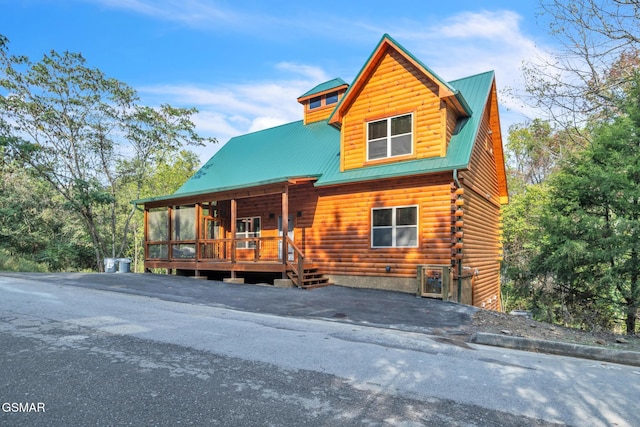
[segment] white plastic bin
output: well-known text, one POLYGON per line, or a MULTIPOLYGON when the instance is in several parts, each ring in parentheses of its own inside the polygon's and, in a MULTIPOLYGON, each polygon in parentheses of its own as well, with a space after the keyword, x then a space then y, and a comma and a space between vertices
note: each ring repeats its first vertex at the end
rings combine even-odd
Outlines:
POLYGON ((116 265, 117 259, 115 258, 105 258, 104 261, 104 269, 105 273, 115 273, 116 271, 116 265))

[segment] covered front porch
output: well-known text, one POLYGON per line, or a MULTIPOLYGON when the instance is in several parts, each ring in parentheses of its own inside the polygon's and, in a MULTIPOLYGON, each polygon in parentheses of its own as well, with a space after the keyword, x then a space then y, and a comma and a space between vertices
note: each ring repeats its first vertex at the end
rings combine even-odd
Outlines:
POLYGON ((302 287, 322 281, 313 271, 303 251, 296 245, 294 237, 294 215, 290 214, 289 189, 297 181, 288 181, 284 183, 267 185, 239 191, 222 192, 144 201, 145 261, 145 270, 166 269, 167 273, 178 272, 198 277, 207 276, 213 272, 234 279, 239 274, 249 272, 274 273, 284 279, 291 279, 296 286, 302 287))

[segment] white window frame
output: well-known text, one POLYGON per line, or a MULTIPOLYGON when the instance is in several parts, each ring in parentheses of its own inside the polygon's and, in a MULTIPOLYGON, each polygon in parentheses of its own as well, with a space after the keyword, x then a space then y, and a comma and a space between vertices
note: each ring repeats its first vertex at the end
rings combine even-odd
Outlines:
POLYGON ((405 205, 401 206, 376 207, 371 209, 371 235, 370 239, 372 248, 415 248, 419 247, 419 242, 420 238, 419 231, 419 210, 418 205, 405 205), (416 244, 408 246, 401 246, 397 245, 397 232, 398 228, 410 228, 408 227, 415 228, 416 244), (397 210, 404 208, 415 208, 416 212, 416 221, 415 225, 397 225, 396 214, 397 210), (378 246, 374 245, 374 229, 392 229, 392 246, 378 246), (374 226, 374 211, 378 210, 392 210, 392 224, 389 226, 374 226))
MULTIPOLYGON (((236 239, 239 239, 255 237, 261 237, 262 223, 260 215, 253 217, 244 217, 236 219, 236 234, 235 232, 236 239), (241 232, 237 231, 237 223, 241 221, 246 222, 253 224, 255 219, 259 219, 259 226, 260 228, 258 232, 252 231, 247 231, 241 232)), ((255 243, 244 241, 246 242, 236 242, 236 249, 255 249, 255 243)))
MULTIPOLYGON (((366 122, 366 155, 367 161, 372 161, 412 155, 414 151, 413 149, 414 117, 413 112, 412 112, 375 120, 373 120, 366 122), (403 134, 393 135, 393 137, 408 135, 412 138, 410 144, 411 148, 411 152, 396 155, 392 155, 391 134, 391 121, 392 119, 406 116, 411 116, 411 131, 403 134), (370 151, 369 124, 386 121, 387 129, 386 142, 387 156, 372 159, 370 156, 370 151)), ((381 139, 376 139, 373 141, 381 140, 381 139)))

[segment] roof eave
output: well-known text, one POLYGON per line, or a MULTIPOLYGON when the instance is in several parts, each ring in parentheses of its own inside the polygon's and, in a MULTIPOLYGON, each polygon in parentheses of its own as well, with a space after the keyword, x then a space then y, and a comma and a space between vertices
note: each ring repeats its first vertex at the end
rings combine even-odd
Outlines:
POLYGON ((307 100, 330 93, 346 89, 350 86, 349 85, 345 83, 345 84, 327 89, 319 92, 315 92, 310 94, 301 96, 302 97, 297 98, 298 103, 302 103, 307 100))
POLYGON ((129 203, 139 205, 151 203, 170 201, 175 201, 194 198, 194 197, 212 195, 220 193, 227 193, 231 192, 251 189, 274 184, 283 184, 287 183, 292 184, 297 184, 305 182, 314 181, 318 179, 321 175, 309 175, 305 176, 284 177, 252 183, 250 184, 215 188, 197 191, 180 193, 174 193, 169 195, 133 200, 129 203))

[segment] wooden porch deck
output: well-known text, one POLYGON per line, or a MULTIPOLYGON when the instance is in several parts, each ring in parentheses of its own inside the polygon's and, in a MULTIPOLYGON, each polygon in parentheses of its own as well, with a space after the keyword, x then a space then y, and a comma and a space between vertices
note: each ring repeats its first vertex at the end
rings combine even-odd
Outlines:
POLYGON ((192 270, 197 276, 201 272, 230 272, 233 278, 237 272, 281 273, 283 278, 290 278, 296 286, 304 288, 329 285, 328 281, 313 268, 309 264, 309 260, 305 260, 304 254, 294 243, 290 238, 276 237, 261 237, 226 239, 206 239, 202 240, 145 242, 145 269, 160 268, 171 270, 192 270), (287 257, 282 255, 287 251, 287 257))

